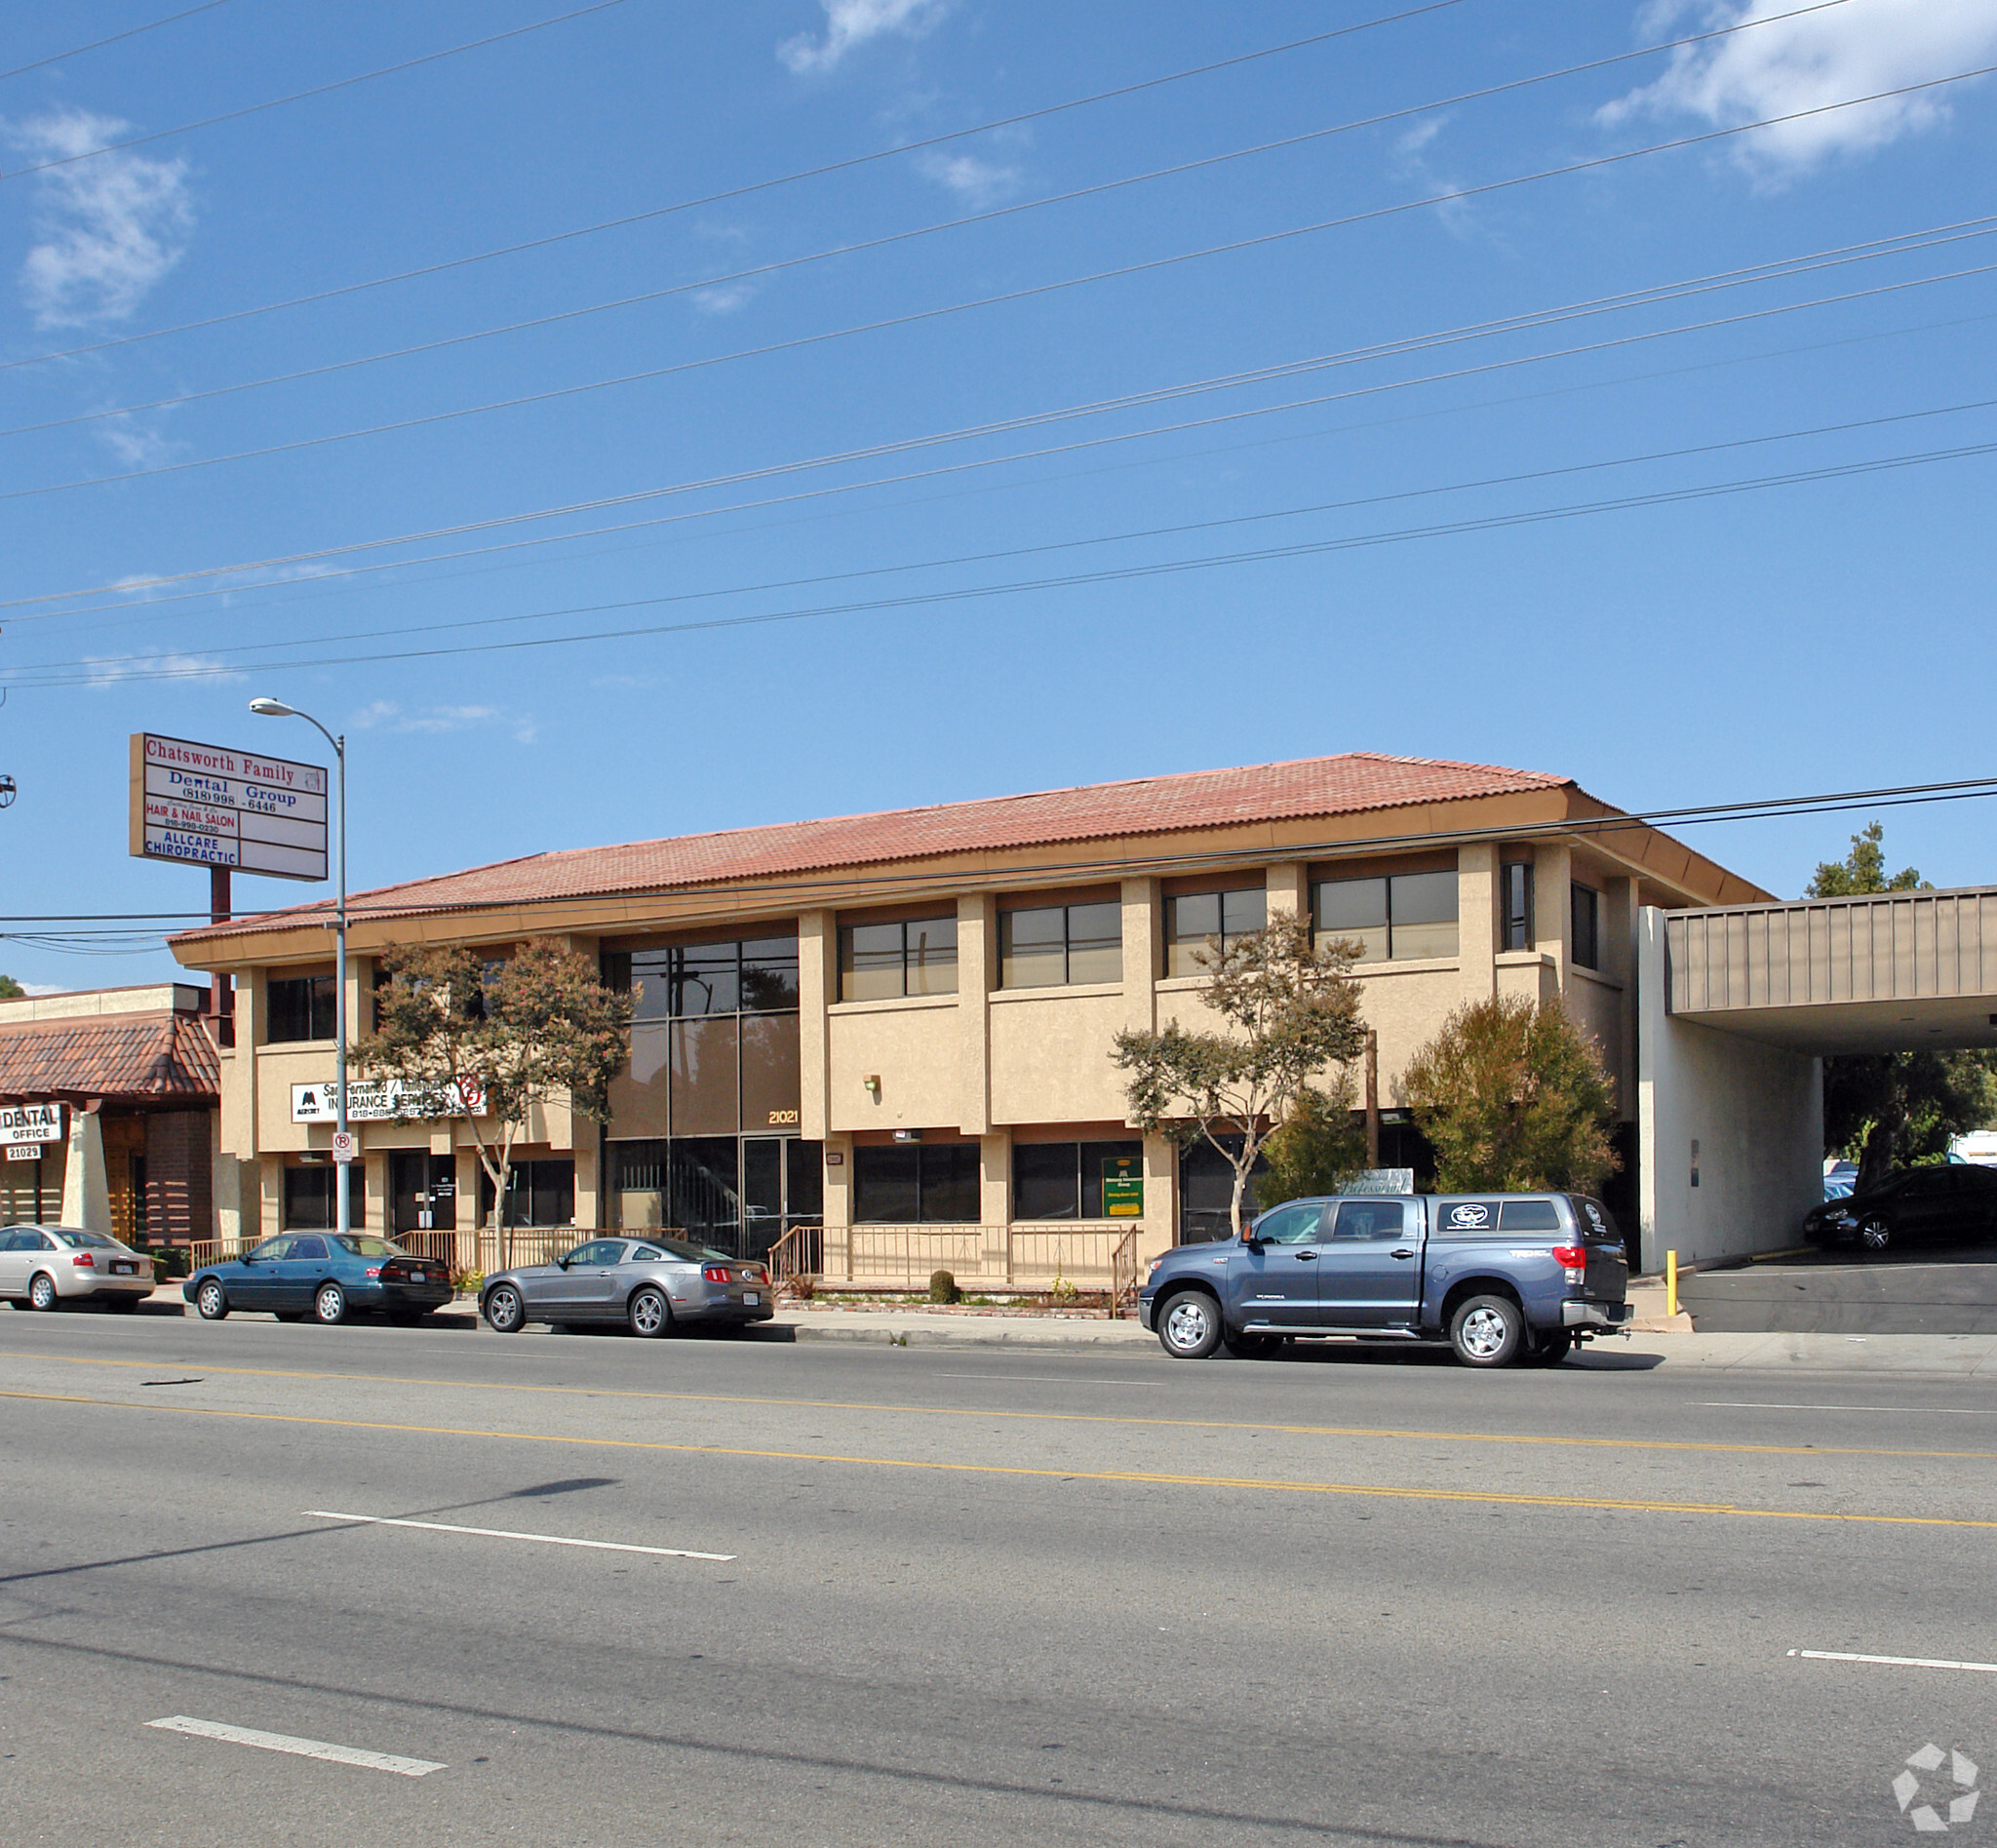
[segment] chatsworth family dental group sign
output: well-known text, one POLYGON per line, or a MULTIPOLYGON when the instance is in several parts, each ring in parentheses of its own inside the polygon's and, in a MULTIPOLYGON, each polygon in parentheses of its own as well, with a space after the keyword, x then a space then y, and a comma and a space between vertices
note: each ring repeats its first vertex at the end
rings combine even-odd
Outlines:
POLYGON ((328 773, 324 767, 141 732, 131 737, 130 852, 137 857, 176 861, 295 880, 325 881, 329 870, 328 773))

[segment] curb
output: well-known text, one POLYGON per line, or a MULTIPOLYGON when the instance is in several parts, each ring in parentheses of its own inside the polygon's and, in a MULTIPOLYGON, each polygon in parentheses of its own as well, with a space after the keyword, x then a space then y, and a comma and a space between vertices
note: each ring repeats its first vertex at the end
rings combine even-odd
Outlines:
POLYGON ((1122 1328, 1105 1322, 1101 1332, 1059 1336, 1037 1330, 995 1330, 831 1326, 779 1323, 796 1343, 816 1342, 918 1348, 997 1347, 1054 1351, 1150 1346, 1155 1337, 1132 1324, 1122 1328))

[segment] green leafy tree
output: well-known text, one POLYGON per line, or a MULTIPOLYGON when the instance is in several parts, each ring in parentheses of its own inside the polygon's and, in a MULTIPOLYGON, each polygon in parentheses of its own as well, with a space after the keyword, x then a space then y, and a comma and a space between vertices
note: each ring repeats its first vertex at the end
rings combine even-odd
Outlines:
POLYGON ((512 1260, 503 1208, 514 1148, 535 1106, 561 1105, 599 1123, 608 1120, 608 1086, 629 1059, 629 1036, 635 997, 606 988, 592 959, 535 940, 496 964, 462 947, 394 946, 380 960, 387 980, 375 993, 376 1029, 356 1045, 353 1064, 366 1077, 401 1081, 404 1121, 449 1118, 467 1124, 493 1194, 491 1222, 504 1267, 512 1260), (483 1101, 484 1115, 465 1107, 471 1097, 483 1101))
POLYGON ((1330 1066, 1349 1063, 1363 1047, 1358 985, 1350 973, 1358 946, 1341 941, 1314 948, 1309 924, 1280 919, 1264 929, 1209 945, 1194 954, 1206 976, 1198 996, 1223 1024, 1219 1030, 1191 1030, 1174 1021, 1159 1031, 1120 1031, 1114 1042, 1113 1061, 1130 1075, 1126 1086, 1132 1120, 1149 1132, 1164 1131, 1183 1145, 1204 1138, 1233 1170, 1230 1220, 1235 1238, 1241 1233, 1243 1199, 1257 1158, 1313 1077, 1330 1066))
POLYGON ((1365 1167, 1365 1132, 1354 1113, 1357 1097, 1350 1070, 1342 1067, 1329 1088, 1308 1085, 1298 1092, 1282 1121, 1263 1146, 1264 1170, 1253 1179, 1257 1204, 1264 1209, 1297 1199, 1332 1195, 1365 1167))
POLYGON ((25 998, 25 992, 19 982, 4 973, 0 973, 0 1001, 25 998))
MULTIPOLYGON (((1860 1190, 1875 1185, 1897 1166, 1942 1157, 1955 1136, 1997 1121, 1997 1058, 1985 1050, 1923 1051, 1833 1056, 1824 1060, 1824 1153, 1858 1160, 1860 1190)), ((1808 890, 1810 897, 1840 897, 1932 888, 1911 866, 1887 876, 1882 825, 1875 820, 1851 838, 1851 850, 1843 861, 1820 863, 1808 890)))
POLYGON ((1497 996, 1460 1006, 1407 1066, 1399 1088, 1419 1126, 1435 1148, 1439 1191, 1571 1191, 1593 1194, 1619 1164, 1609 1140, 1614 1119, 1612 1088, 1598 1049, 1557 1002, 1538 1004, 1523 997, 1497 996))

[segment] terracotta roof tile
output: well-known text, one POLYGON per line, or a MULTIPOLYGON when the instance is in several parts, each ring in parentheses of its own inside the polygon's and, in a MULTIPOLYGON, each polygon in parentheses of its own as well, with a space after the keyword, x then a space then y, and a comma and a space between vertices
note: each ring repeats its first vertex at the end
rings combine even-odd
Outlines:
POLYGON ((219 1093, 219 1062, 215 1044, 200 1022, 184 1014, 163 1012, 24 1023, 0 1028, 0 1097, 26 1098, 64 1092, 129 1098, 180 1098, 192 1103, 215 1102, 219 1093))
MULTIPOLYGON (((637 892, 846 869, 937 856, 1326 816, 1572 786, 1569 778, 1489 766, 1351 752, 1328 758, 1139 779, 1025 795, 540 854, 353 895, 352 905, 375 918, 637 892)), ((176 944, 275 927, 326 928, 333 907, 323 902, 178 933, 176 944)))

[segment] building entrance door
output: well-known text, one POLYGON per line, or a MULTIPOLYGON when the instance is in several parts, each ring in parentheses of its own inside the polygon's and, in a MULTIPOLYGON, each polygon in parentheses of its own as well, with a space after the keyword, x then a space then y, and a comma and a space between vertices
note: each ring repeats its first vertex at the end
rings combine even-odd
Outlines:
POLYGON ((391 1154, 391 1237, 423 1232, 455 1230, 455 1162, 453 1155, 435 1155, 425 1151, 401 1151, 391 1154))

